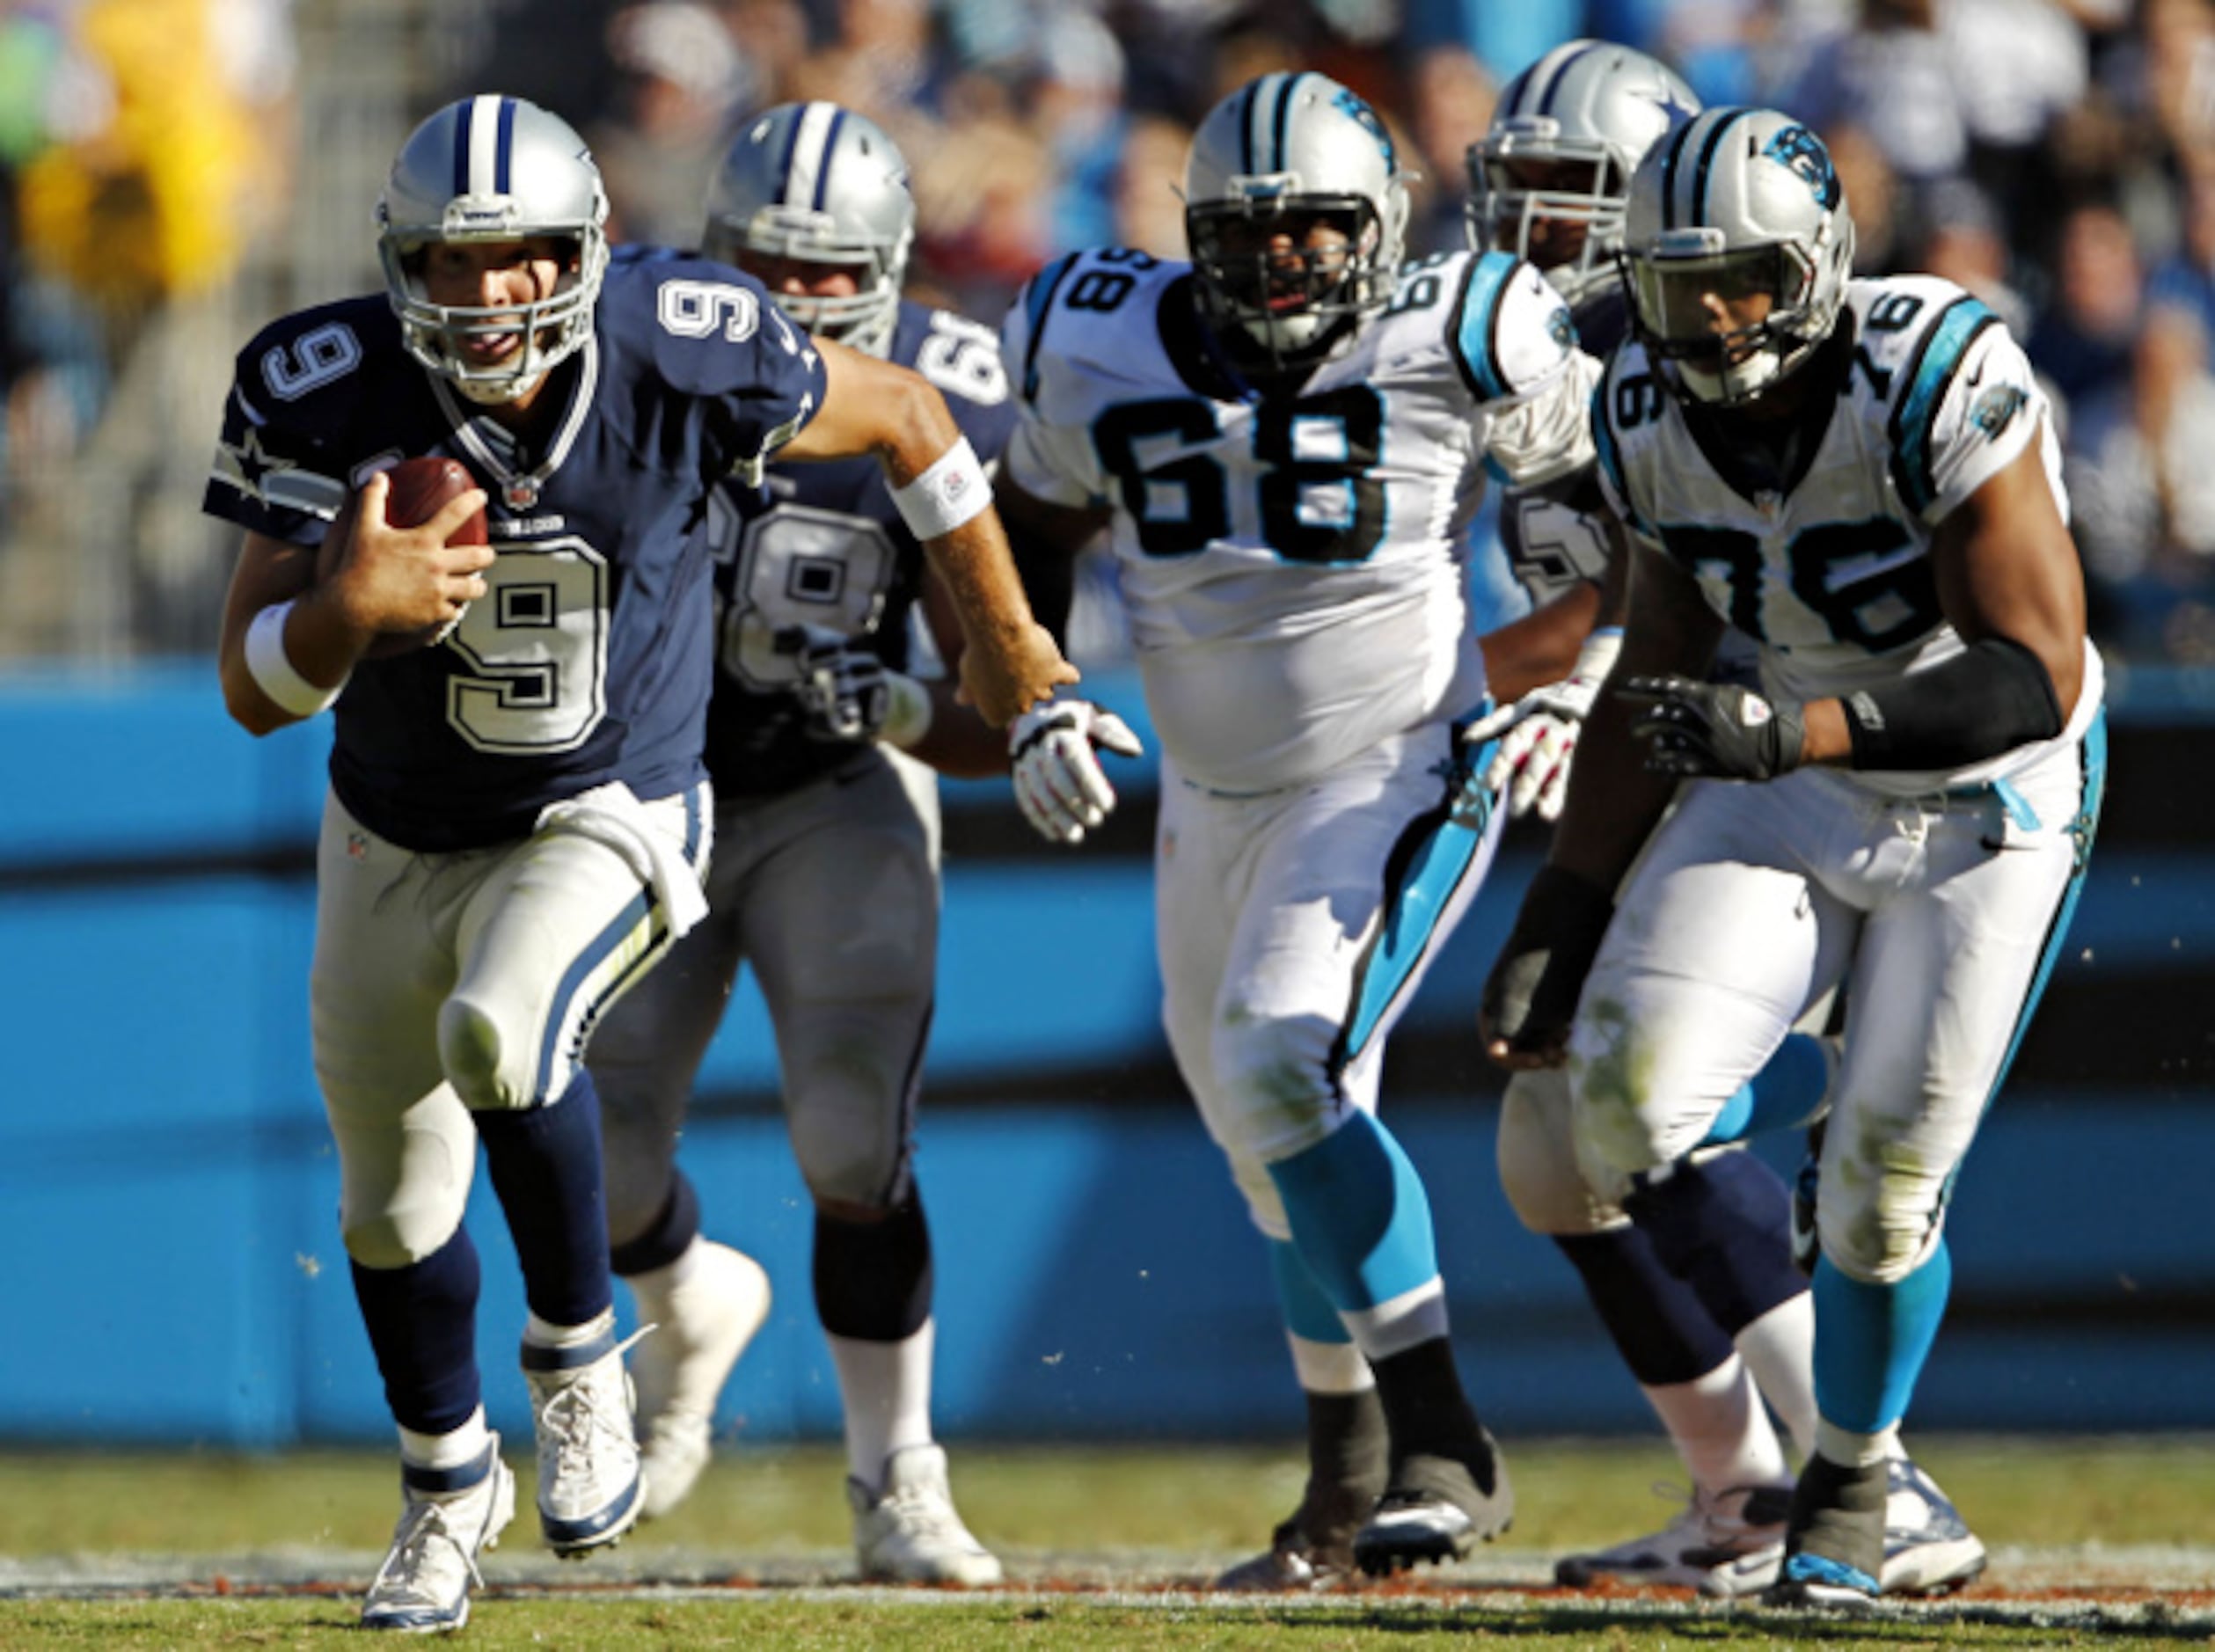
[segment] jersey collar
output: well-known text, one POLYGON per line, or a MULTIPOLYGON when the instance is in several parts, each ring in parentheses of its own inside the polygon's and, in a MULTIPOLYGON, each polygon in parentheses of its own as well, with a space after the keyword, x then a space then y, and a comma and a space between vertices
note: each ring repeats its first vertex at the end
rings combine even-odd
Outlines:
POLYGON ((521 513, 533 508, 548 482, 575 444, 594 403, 599 372, 597 336, 588 338, 575 359, 580 366, 571 380, 567 405, 542 462, 525 471, 513 462, 520 450, 506 431, 486 414, 467 407, 443 380, 434 376, 430 383, 460 447, 481 473, 493 479, 499 496, 510 511, 521 513))

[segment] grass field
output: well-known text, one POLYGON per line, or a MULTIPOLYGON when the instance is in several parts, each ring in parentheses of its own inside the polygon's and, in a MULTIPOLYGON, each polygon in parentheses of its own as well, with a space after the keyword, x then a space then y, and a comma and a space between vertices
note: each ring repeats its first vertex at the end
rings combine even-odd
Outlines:
MULTIPOLYGON (((489 1561, 467 1642, 486 1648, 889 1647, 1396 1647, 1429 1634, 1627 1648, 1792 1643, 1864 1648, 1961 1645, 2138 1647, 2215 1641, 2215 1441, 2205 1439, 2021 1440, 1970 1436, 1920 1442, 1921 1453, 1993 1551, 1988 1578, 1953 1600, 1856 1618, 1791 1618, 1656 1592, 1593 1597, 1550 1588, 1552 1554, 1656 1526, 1670 1511, 1651 1490, 1674 1466, 1664 1451, 1643 1443, 1529 1442, 1511 1448, 1519 1515, 1509 1539, 1464 1566, 1359 1592, 1253 1603, 1201 1592, 1213 1569, 1257 1544, 1298 1495, 1302 1469, 1291 1454, 1212 1448, 956 1450, 954 1486, 970 1524, 1009 1562, 1010 1586, 979 1596, 844 1586, 850 1564, 839 1459, 822 1450, 729 1454, 684 1509, 593 1562, 565 1567, 536 1546, 529 1514, 528 1453, 508 1452, 523 1478, 524 1514, 489 1561)), ((307 1453, 266 1458, 57 1455, 0 1457, 0 1647, 267 1648, 324 1645, 349 1627, 396 1511, 395 1471, 389 1458, 307 1453)))

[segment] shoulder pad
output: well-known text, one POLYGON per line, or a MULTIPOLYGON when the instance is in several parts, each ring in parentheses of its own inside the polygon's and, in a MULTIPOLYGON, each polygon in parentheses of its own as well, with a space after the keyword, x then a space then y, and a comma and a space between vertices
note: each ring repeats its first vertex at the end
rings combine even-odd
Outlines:
POLYGON ((1049 352, 1072 352, 1080 357, 1090 339, 1071 337, 1075 333, 1091 333, 1084 324, 1090 318, 1114 315, 1151 301, 1159 288, 1186 272, 1187 265, 1164 261, 1133 249, 1107 248, 1073 253, 1043 267, 1027 282, 1010 311, 1002 336, 1003 355, 1024 399, 1035 400, 1042 363, 1049 352))
POLYGON ((1576 328, 1565 301, 1533 266, 1509 253, 1488 252, 1470 258, 1449 327, 1452 353, 1464 377, 1479 401, 1491 401, 1524 393, 1558 370, 1577 347, 1576 328))
POLYGON ((1892 475, 1904 503, 1919 515, 1936 498, 1934 430, 1941 405, 1978 339, 1999 322, 1984 303, 1953 283, 1934 278, 1920 277, 1854 283, 1849 290, 1872 388, 1890 406, 1887 425, 1892 475))

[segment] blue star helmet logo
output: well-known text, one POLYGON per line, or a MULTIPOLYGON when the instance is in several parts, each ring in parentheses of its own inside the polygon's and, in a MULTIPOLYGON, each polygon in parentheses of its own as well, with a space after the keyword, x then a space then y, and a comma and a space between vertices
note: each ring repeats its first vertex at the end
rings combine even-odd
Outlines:
POLYGON ((1781 128, 1762 150, 1763 156, 1789 169, 1806 182, 1825 212, 1835 208, 1842 195, 1841 185, 1826 148, 1807 127, 1795 124, 1781 128))
POLYGON ((1392 137, 1380 118, 1368 103, 1349 90, 1341 87, 1333 101, 1335 106, 1365 129, 1376 139, 1389 167, 1396 169, 1396 153, 1392 137))

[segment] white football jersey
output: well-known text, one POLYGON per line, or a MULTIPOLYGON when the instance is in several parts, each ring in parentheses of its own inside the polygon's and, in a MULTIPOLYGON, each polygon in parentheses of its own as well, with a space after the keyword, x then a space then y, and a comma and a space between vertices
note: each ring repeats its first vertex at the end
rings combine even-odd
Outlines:
MULTIPOLYGON (((1603 490, 1633 528, 1692 575, 1713 609, 1759 643, 1764 685, 1773 698, 1799 701, 1845 695, 1927 669, 1963 652, 1964 643, 1941 613, 1929 552, 1935 525, 2036 441, 2065 520, 2067 508, 2048 403, 2021 349, 1987 308, 1955 284, 1932 276, 1851 281, 1846 297, 1855 339, 1848 381, 1801 472, 1782 490, 1755 486, 1750 467, 1704 445, 1639 343, 1627 342, 1610 360, 1592 408, 1603 490)), ((1906 796, 1990 779, 2035 760, 2046 746, 2036 743, 1959 772, 1855 774, 1878 791, 1906 796)), ((2078 738, 2096 713, 2103 691, 2100 661, 2088 646, 2085 684, 2065 741, 2078 738)))
POLYGON ((1034 276, 1004 324, 1001 350, 1021 405, 1003 464, 1019 487, 1056 504, 1113 506, 1112 539, 1151 715, 1166 752, 1185 777, 1221 792, 1257 793, 1306 780, 1392 734, 1474 708, 1485 688, 1464 588, 1466 530, 1480 499, 1487 459, 1512 480, 1545 480, 1590 461, 1586 399, 1598 368, 1578 351, 1568 308, 1533 268, 1504 254, 1454 253, 1407 267, 1391 303, 1292 394, 1264 398, 1249 393, 1198 321, 1187 266, 1115 249, 1071 255, 1034 276))

